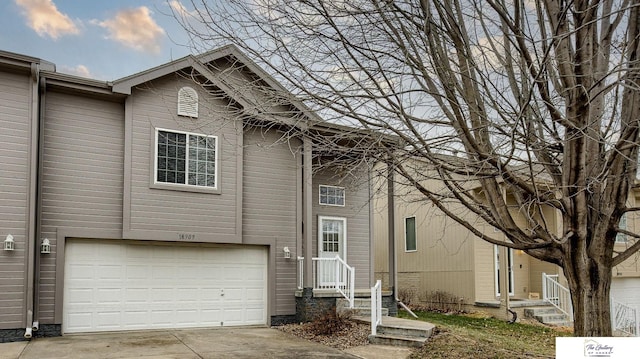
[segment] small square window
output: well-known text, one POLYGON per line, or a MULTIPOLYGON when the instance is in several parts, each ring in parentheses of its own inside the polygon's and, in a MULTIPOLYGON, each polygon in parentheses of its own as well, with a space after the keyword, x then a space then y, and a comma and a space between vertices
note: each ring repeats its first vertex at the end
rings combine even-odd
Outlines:
POLYGON ((325 185, 320 185, 319 190, 319 203, 322 205, 341 206, 345 206, 345 189, 342 187, 331 186, 325 185))
MULTIPOLYGON (((624 213, 620 219, 618 227, 621 229, 626 230, 627 228, 627 221, 626 214, 625 215, 624 213)), ((618 243, 626 243, 627 241, 627 235, 622 233, 618 233, 616 236, 615 242, 618 243)))

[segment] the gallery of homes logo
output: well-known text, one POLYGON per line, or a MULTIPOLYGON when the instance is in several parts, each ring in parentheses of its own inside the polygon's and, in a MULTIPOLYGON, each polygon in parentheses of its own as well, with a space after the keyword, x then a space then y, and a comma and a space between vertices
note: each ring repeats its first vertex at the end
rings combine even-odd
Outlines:
POLYGON ((611 357, 613 353, 613 349, 614 349, 612 345, 602 344, 592 339, 585 339, 584 346, 584 357, 591 357, 602 358, 611 357))

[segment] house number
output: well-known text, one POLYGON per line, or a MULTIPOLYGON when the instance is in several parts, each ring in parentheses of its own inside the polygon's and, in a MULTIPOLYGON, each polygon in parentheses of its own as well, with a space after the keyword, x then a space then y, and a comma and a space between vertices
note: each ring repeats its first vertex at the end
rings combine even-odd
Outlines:
POLYGON ((196 239, 196 235, 191 233, 178 233, 178 239, 181 240, 194 240, 196 239))

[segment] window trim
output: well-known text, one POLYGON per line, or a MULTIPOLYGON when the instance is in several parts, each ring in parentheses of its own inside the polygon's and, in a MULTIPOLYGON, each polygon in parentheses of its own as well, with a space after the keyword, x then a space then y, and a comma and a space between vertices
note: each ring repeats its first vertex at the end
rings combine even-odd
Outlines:
POLYGON ((328 185, 320 184, 318 187, 318 201, 319 205, 323 206, 344 207, 345 207, 346 203, 346 191, 345 187, 336 186, 332 185, 328 185), (322 203, 321 189, 322 187, 338 189, 342 190, 342 191, 343 197, 342 195, 343 203, 341 204, 336 204, 322 203))
MULTIPOLYGON (((151 152, 152 156, 150 174, 150 188, 157 189, 174 190, 179 191, 217 194, 221 194, 220 163, 221 160, 219 152, 219 138, 215 135, 207 135, 199 133, 158 127, 152 128, 153 141, 150 141, 153 148, 151 152), (158 158, 158 131, 170 132, 174 133, 185 134, 186 136, 193 135, 211 138, 215 138, 215 178, 216 186, 212 187, 193 185, 186 183, 176 183, 160 182, 157 180, 158 158)), ((188 158, 187 163, 186 165, 188 169, 188 158)))
MULTIPOLYGON (((617 233, 615 239, 614 244, 624 244, 628 243, 628 237, 626 234, 622 233, 617 233)), ((628 223, 626 213, 624 213, 621 217, 618 226, 620 229, 627 230, 628 227, 628 223)))
POLYGON ((416 221, 416 217, 414 214, 413 216, 409 216, 404 218, 404 242, 405 252, 408 253, 417 252, 418 250, 417 228, 416 221), (414 224, 414 231, 415 249, 409 250, 407 244, 407 220, 413 218, 414 224))

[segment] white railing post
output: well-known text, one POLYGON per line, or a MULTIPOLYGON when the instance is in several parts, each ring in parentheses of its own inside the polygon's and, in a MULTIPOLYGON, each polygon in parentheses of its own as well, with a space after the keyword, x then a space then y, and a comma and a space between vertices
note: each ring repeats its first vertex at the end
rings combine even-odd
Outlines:
POLYGON ((543 272, 542 275, 542 290, 543 300, 545 300, 546 301, 548 299, 547 294, 547 288, 546 273, 543 272))
POLYGON ((371 332, 374 337, 377 333, 377 327, 382 321, 382 314, 381 285, 381 281, 377 280, 375 285, 371 289, 371 332))
POLYGON ((304 287, 304 257, 299 256, 297 257, 298 269, 298 283, 297 288, 299 289, 303 289, 304 287))

